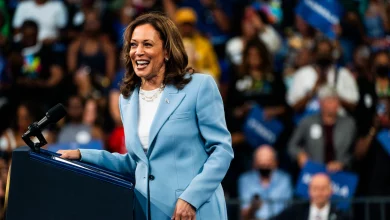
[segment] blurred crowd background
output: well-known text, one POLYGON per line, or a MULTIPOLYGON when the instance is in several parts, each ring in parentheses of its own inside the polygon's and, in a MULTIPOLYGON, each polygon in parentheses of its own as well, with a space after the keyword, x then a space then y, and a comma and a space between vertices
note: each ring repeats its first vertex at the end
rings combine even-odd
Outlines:
MULTIPOLYGON (((212 75, 219 86, 225 105, 226 120, 231 133, 235 157, 223 182, 226 197, 228 201, 238 200, 237 213, 231 215, 240 216, 244 219, 269 219, 281 213, 286 207, 283 202, 270 209, 265 201, 281 199, 288 201, 294 199, 294 187, 300 170, 308 160, 325 164, 329 172, 350 171, 359 175, 359 181, 355 197, 390 196, 390 155, 376 138, 377 133, 390 127, 390 55, 390 0, 338 0, 344 11, 339 23, 331 27, 335 37, 330 38, 303 19, 295 10, 300 0, 93 0, 0 0, 0 195, 3 206, 8 172, 12 150, 25 144, 20 137, 31 123, 40 119, 48 109, 58 103, 63 103, 69 112, 65 119, 45 130, 44 135, 50 144, 73 143, 85 144, 94 140, 101 140, 105 149, 112 152, 126 153, 123 129, 118 108, 119 84, 124 74, 124 67, 121 51, 124 28, 138 15, 151 11, 163 12, 175 21, 182 35, 190 65, 198 72, 212 75), (243 127, 253 106, 260 106, 265 120, 277 120, 283 124, 283 131, 270 146, 252 146, 247 140, 243 127)), ((228 205, 229 212, 235 209, 228 205)))

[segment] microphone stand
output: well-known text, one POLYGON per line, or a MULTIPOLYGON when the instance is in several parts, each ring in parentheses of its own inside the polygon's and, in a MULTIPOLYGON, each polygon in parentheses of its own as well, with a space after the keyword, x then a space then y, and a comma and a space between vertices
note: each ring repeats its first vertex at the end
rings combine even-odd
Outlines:
POLYGON ((35 152, 39 152, 41 147, 48 143, 42 134, 41 131, 38 126, 38 124, 39 123, 35 122, 28 127, 28 131, 24 134, 23 133, 22 138, 27 145, 35 152), (39 141, 38 143, 34 143, 30 138, 34 136, 37 137, 39 141))

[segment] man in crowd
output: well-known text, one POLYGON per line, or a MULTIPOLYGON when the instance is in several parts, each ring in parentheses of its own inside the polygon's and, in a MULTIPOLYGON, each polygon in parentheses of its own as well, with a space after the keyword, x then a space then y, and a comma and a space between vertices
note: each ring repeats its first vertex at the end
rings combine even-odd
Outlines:
POLYGON ((251 219, 268 219, 280 213, 285 207, 288 200, 292 198, 292 188, 290 176, 277 168, 277 162, 275 150, 270 146, 266 145, 262 145, 255 151, 253 159, 253 170, 242 174, 238 181, 239 195, 241 202, 241 213, 242 219, 248 220, 251 219))
POLYGON ((338 112, 340 104, 338 92, 332 86, 324 86, 319 89, 318 95, 320 100, 320 113, 309 116, 302 120, 293 134, 288 146, 288 150, 291 157, 297 161, 300 167, 304 166, 307 160, 311 160, 315 162, 326 164, 328 170, 332 172, 340 171, 350 164, 351 156, 350 149, 355 139, 356 127, 352 118, 345 116, 339 116, 338 112))
POLYGON ((312 178, 309 185, 309 191, 310 203, 297 206, 293 206, 287 209, 273 220, 337 220, 344 220, 348 219, 332 205, 330 199, 332 195, 332 187, 330 178, 325 174, 319 173, 311 177, 312 178))

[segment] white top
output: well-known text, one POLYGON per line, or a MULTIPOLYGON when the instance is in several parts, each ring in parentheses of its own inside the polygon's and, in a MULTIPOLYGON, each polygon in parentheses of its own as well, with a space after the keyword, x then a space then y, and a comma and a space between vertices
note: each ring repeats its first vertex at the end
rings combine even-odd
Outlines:
POLYGON ((143 100, 141 95, 139 95, 139 114, 138 131, 138 135, 143 148, 145 152, 148 150, 149 146, 149 135, 151 126, 159 105, 161 98, 161 94, 163 94, 157 91, 161 88, 156 88, 158 89, 148 91, 140 89, 145 95, 149 97, 156 93, 158 93, 157 97, 152 101, 149 101, 143 100))
MULTIPOLYGON (((280 49, 281 45, 281 38, 277 32, 272 26, 268 25, 264 27, 264 31, 258 34, 259 39, 263 41, 270 53, 274 54, 275 53, 280 49)), ((242 59, 244 47, 243 41, 241 37, 235 37, 227 41, 226 48, 226 53, 229 58, 235 65, 239 65, 242 63, 242 59)))
POLYGON ((20 28, 25 20, 34 20, 38 25, 39 31, 38 36, 38 40, 40 41, 47 38, 56 38, 59 34, 58 29, 66 26, 67 20, 67 14, 65 5, 59 1, 49 1, 41 5, 36 4, 35 1, 24 1, 19 3, 16 9, 12 24, 14 28, 20 28))
POLYGON ((310 205, 309 218, 309 220, 328 220, 330 209, 330 205, 328 202, 323 208, 319 209, 313 204, 310 205))
MULTIPOLYGON (((317 72, 312 65, 307 65, 297 70, 293 78, 293 82, 287 93, 287 101, 289 105, 293 105, 297 103, 301 99, 310 91, 312 90, 317 80, 318 76, 317 72)), ((338 74, 337 85, 335 86, 335 72, 336 68, 330 68, 327 74, 327 79, 328 85, 337 87, 335 88, 339 96, 344 100, 353 103, 357 103, 359 99, 359 93, 357 84, 355 79, 349 71, 345 68, 341 67, 338 74)))

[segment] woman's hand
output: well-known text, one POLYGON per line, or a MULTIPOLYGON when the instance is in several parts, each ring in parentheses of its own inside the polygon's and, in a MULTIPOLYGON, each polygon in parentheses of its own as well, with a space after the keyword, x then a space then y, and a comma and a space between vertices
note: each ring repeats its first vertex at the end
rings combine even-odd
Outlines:
POLYGON ((196 213, 195 209, 192 205, 185 201, 179 198, 176 204, 176 207, 174 213, 172 217, 172 220, 195 220, 196 218, 196 213))
POLYGON ((78 150, 60 150, 56 152, 62 155, 60 157, 65 159, 80 160, 81 156, 80 150, 76 149, 78 150))

